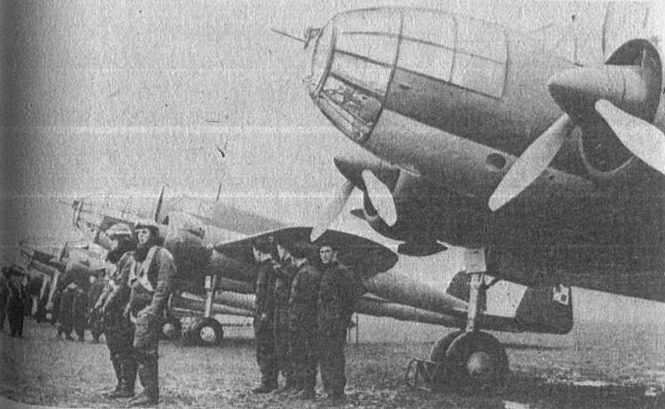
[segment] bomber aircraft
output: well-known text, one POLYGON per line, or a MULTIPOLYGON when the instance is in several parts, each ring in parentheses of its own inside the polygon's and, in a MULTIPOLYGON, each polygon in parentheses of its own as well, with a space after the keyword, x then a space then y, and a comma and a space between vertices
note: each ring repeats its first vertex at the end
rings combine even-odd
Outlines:
MULTIPOLYGON (((492 329, 481 306, 484 297, 498 281, 517 282, 567 305, 572 302, 569 292, 560 291, 574 286, 649 300, 665 302, 665 97, 661 37, 647 29, 661 28, 648 4, 606 4, 601 43, 604 62, 587 66, 552 51, 531 35, 489 21, 433 9, 384 7, 347 11, 334 16, 323 28, 307 29, 304 44, 312 52, 308 89, 311 99, 327 119, 347 137, 374 155, 372 159, 338 156, 333 161, 346 180, 310 236, 315 241, 343 209, 353 188, 363 191, 363 208, 353 211, 381 235, 400 241, 399 254, 428 255, 443 250, 441 242, 466 249, 466 288, 460 330, 442 339, 433 350, 431 360, 443 362, 450 377, 463 383, 499 381, 506 373, 507 359, 503 345, 483 330, 492 329)), ((531 316, 549 320, 573 319, 560 311, 531 309, 531 316)), ((451 314, 458 306, 449 305, 451 314)))
POLYGON ((86 242, 66 242, 60 249, 41 245, 23 239, 19 242, 20 254, 20 262, 17 266, 26 275, 28 292, 33 299, 32 314, 37 320, 45 320, 54 323, 55 311, 54 296, 59 283, 65 272, 75 267, 91 275, 105 267, 103 258, 105 254, 104 249, 97 245, 86 242))
MULTIPOLYGON (((258 272, 252 249, 252 241, 259 237, 285 242, 310 244, 315 255, 316 245, 321 240, 334 242, 338 246, 340 260, 358 272, 363 278, 364 294, 356 306, 356 313, 459 328, 463 326, 468 308, 468 273, 452 274, 444 292, 413 277, 414 259, 400 256, 389 248, 372 240, 341 231, 328 230, 314 243, 308 241, 313 229, 308 226, 285 226, 259 215, 229 206, 219 201, 210 204, 211 214, 200 215, 176 209, 175 202, 161 193, 155 211, 140 211, 140 215, 153 215, 159 223, 165 246, 172 252, 178 269, 175 294, 170 301, 171 312, 165 318, 163 329, 164 334, 177 333, 173 328, 181 328, 176 313, 186 310, 199 312, 199 316, 185 332, 185 339, 208 345, 220 343, 224 330, 214 314, 252 316, 255 283, 258 272)), ((482 306, 488 306, 482 320, 487 329, 515 332, 568 333, 572 327, 572 307, 569 288, 557 286, 552 288, 522 289, 512 301, 516 305, 510 310, 494 308, 505 296, 501 291, 489 290, 482 306)), ((104 243, 103 232, 114 223, 123 222, 133 226, 138 218, 127 213, 120 214, 81 198, 73 203, 73 222, 79 229, 95 233, 94 242, 104 243)))

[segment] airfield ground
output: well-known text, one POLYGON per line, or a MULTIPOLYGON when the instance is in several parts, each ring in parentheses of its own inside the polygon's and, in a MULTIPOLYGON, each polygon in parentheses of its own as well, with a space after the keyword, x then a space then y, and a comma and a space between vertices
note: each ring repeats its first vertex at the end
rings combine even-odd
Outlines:
MULTIPOLYGON (((646 325, 630 327, 623 325, 593 324, 578 325, 570 335, 562 336, 499 334, 499 338, 506 344, 511 364, 511 374, 506 391, 476 396, 450 391, 436 393, 412 389, 403 383, 404 369, 411 357, 426 357, 433 340, 446 330, 389 320, 372 324, 371 318, 362 317, 360 342, 347 348, 348 408, 654 408, 654 393, 662 391, 665 384, 665 337, 660 330, 646 325)), ((74 407, 119 407, 123 402, 112 402, 102 399, 99 393, 114 382, 105 345, 57 340, 52 326, 27 320, 24 339, 9 338, 6 334, 0 334, 0 396, 34 405, 74 407)), ((322 399, 309 403, 270 396, 256 396, 248 392, 257 384, 258 376, 254 356, 251 328, 229 329, 224 345, 214 348, 184 347, 165 341, 160 347, 160 381, 162 389, 162 407, 259 408, 317 407, 322 399)))

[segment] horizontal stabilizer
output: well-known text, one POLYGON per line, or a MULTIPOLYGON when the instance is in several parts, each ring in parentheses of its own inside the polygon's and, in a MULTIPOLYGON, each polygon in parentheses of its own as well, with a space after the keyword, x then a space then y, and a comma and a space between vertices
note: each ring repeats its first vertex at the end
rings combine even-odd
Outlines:
MULTIPOLYGON (((560 285, 553 287, 533 288, 527 287, 524 292, 515 312, 506 317, 492 315, 486 312, 482 317, 483 327, 489 329, 500 331, 565 334, 571 331, 573 324, 571 287, 560 285)), ((470 275, 462 270, 454 276, 446 290, 446 294, 467 302, 469 299, 469 291, 470 275)), ((486 298, 479 298, 479 308, 487 312, 488 300, 490 305, 496 305, 497 301, 496 295, 490 287, 486 293, 486 298)), ((499 303, 502 297, 498 297, 499 303)))
POLYGON ((555 287, 535 288, 527 288, 517 309, 515 319, 520 325, 525 327, 525 331, 564 334, 568 333, 572 329, 573 323, 572 298, 571 288, 561 285, 555 287))

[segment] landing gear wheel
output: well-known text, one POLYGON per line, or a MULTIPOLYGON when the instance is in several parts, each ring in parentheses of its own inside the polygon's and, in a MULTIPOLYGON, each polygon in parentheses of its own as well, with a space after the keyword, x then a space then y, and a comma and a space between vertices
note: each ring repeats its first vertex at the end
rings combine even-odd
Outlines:
POLYGON ((207 346, 215 346, 220 344, 224 334, 221 324, 216 320, 212 318, 202 318, 195 323, 191 328, 189 332, 192 335, 193 341, 200 345, 207 346))
POLYGON ((435 362, 444 362, 446 353, 453 341, 464 332, 460 330, 449 333, 435 343, 432 348, 430 354, 430 361, 435 362))
POLYGON ((446 381, 446 366, 445 361, 446 357, 446 353, 453 341, 461 335, 463 334, 463 331, 460 330, 449 333, 435 343, 432 348, 430 354, 430 361, 441 364, 434 371, 432 377, 432 384, 441 387, 445 385, 446 381))
POLYGON ((178 340, 180 338, 182 331, 182 325, 180 321, 174 317, 169 317, 162 320, 161 331, 162 339, 174 341, 178 340))
POLYGON ((505 350, 496 338, 486 333, 480 332, 469 332, 461 335, 452 342, 446 353, 447 376, 459 387, 474 390, 490 388, 502 388, 505 384, 505 379, 508 374, 508 359, 505 350))
POLYGON ((45 312, 45 317, 46 321, 52 325, 54 325, 56 324, 56 320, 54 315, 52 311, 49 310, 45 312))

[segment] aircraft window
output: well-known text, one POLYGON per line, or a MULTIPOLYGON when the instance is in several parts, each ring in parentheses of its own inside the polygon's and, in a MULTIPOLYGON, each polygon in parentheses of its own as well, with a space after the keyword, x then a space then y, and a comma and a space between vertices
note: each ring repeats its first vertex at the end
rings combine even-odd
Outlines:
POLYGON ((439 12, 418 10, 416 11, 404 11, 404 22, 402 36, 403 37, 444 46, 453 49, 455 42, 455 23, 450 16, 439 12))
POLYGON ((456 50, 460 52, 486 58, 498 62, 504 63, 507 58, 507 50, 505 33, 496 26, 480 21, 467 18, 457 17, 457 41, 456 50))
POLYGON ((330 76, 323 88, 323 93, 332 101, 344 109, 348 113, 352 116, 344 115, 356 128, 368 131, 367 127, 372 126, 378 117, 381 107, 380 101, 372 96, 361 90, 347 84, 330 76), (358 120, 362 121, 362 124, 357 124, 358 120))
POLYGON ((420 73, 446 81, 450 80, 453 58, 453 51, 448 49, 404 39, 401 43, 398 64, 401 68, 420 73))
POLYGON ((312 60, 310 86, 313 91, 319 86, 324 77, 330 55, 332 51, 332 34, 333 30, 330 24, 323 29, 323 30, 316 44, 316 46, 313 52, 312 60))
POLYGON ((363 10, 352 11, 338 15, 334 21, 337 35, 353 33, 379 33, 397 35, 400 28, 400 14, 398 11, 389 9, 369 9, 363 10))
POLYGON ((467 54, 457 53, 451 82, 460 86, 474 90, 481 93, 497 97, 501 97, 505 78, 505 65, 485 59, 467 54))
POLYGON ((382 96, 387 92, 388 85, 390 77, 391 68, 372 63, 347 55, 337 52, 334 56, 331 71, 352 83, 362 88, 382 96))
POLYGON ((392 65, 396 55, 398 37, 373 34, 357 33, 338 33, 336 40, 336 49, 344 52, 351 53, 357 56, 368 58, 377 62, 383 63, 388 65, 392 65))

